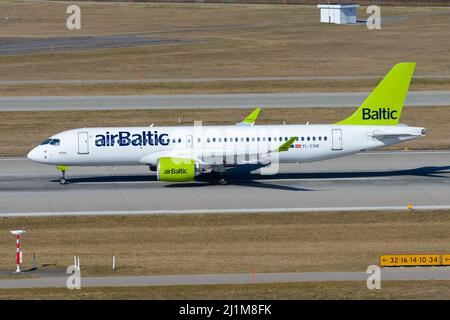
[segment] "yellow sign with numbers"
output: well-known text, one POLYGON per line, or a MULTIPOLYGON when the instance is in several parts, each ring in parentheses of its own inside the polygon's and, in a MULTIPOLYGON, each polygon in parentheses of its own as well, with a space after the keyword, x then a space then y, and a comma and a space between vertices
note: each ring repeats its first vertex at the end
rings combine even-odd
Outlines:
POLYGON ((384 255, 380 256, 380 266, 388 267, 391 266, 437 266, 441 265, 441 255, 437 254, 395 254, 391 255, 384 255))
POLYGON ((443 255, 442 256, 442 265, 450 266, 450 254, 445 254, 443 255))

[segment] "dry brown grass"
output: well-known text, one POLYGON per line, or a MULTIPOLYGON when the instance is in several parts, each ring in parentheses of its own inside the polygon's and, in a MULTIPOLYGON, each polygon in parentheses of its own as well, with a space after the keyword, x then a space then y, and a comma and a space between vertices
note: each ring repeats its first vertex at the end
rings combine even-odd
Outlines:
MULTIPOLYGON (((7 2, 0 4, 0 12, 10 19, 1 22, 0 36, 66 36, 123 33, 143 33, 157 37, 201 40, 198 44, 162 46, 9 56, 0 57, 1 79, 110 79, 167 78, 306 75, 312 76, 373 75, 382 76, 397 62, 411 60, 417 62, 416 74, 450 74, 449 41, 450 20, 448 15, 418 15, 383 26, 381 30, 370 31, 364 26, 343 26, 319 24, 318 8, 310 6, 171 4, 128 4, 114 5, 82 3, 82 30, 74 32, 65 29, 65 3, 27 3, 7 2), (182 29, 190 31, 177 32, 182 29)), ((384 16, 412 13, 445 11, 445 8, 406 8, 383 7, 384 16)), ((363 17, 365 8, 361 8, 361 17, 363 17)))
MULTIPOLYGON (((192 125, 194 120, 202 120, 207 125, 233 124, 244 118, 252 110, 244 109, 198 109, 196 110, 131 110, 93 111, 64 111, 42 112, 0 112, 0 134, 2 138, 0 142, 0 156, 24 155, 42 140, 61 131, 81 127, 112 126, 147 126, 153 123, 157 125, 177 125, 180 116, 183 125, 192 125)), ((449 107, 413 107, 405 109, 402 115, 402 123, 415 126, 424 126, 429 130, 427 137, 391 147, 397 149, 406 147, 412 149, 450 149, 450 133, 447 128, 450 121, 449 107)), ((309 122, 314 123, 333 123, 350 115, 355 110, 351 108, 332 108, 272 109, 263 109, 257 124, 281 124, 284 120, 288 124, 299 124, 309 122)))
POLYGON ((39 264, 53 264, 53 268, 63 270, 72 263, 74 255, 81 256, 83 276, 103 275, 199 274, 214 273, 287 272, 320 271, 363 271, 371 264, 377 264, 379 255, 389 253, 448 253, 450 222, 448 218, 450 211, 435 212, 362 212, 278 214, 171 215, 159 216, 52 217, 48 218, 4 218, 0 226, 0 270, 14 270, 14 240, 8 231, 19 226, 27 226, 28 233, 23 237, 24 269, 32 266, 31 255, 35 250, 39 264), (114 273, 111 269, 111 255, 117 255, 118 268, 114 273))
POLYGON ((278 299, 385 299, 389 300, 400 299, 450 299, 450 287, 446 281, 383 281, 381 290, 368 290, 363 282, 331 282, 309 283, 263 284, 233 285, 182 286, 154 287, 128 287, 106 288, 83 288, 79 290, 57 289, 0 289, 0 299, 20 300, 27 299, 35 300, 40 299, 140 299, 230 299, 236 300, 241 299, 271 300, 278 299))
MULTIPOLYGON (((15 84, 0 85, 1 96, 50 96, 73 95, 129 95, 152 94, 186 94, 195 93, 199 94, 218 93, 273 93, 286 92, 290 93, 303 92, 343 92, 372 91, 378 83, 378 80, 371 80, 362 79, 358 80, 287 80, 267 81, 263 80, 253 81, 228 81, 188 82, 160 82, 156 83, 120 84, 23 84, 19 85, 15 84)), ((413 79, 410 88, 411 91, 418 90, 448 90, 450 87, 450 79, 413 79)))

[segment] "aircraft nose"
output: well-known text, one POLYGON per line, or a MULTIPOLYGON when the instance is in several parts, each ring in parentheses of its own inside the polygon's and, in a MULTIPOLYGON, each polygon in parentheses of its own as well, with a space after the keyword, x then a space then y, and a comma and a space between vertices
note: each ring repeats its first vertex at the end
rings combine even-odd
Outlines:
POLYGON ((37 149, 39 148, 35 148, 33 149, 27 154, 27 158, 30 160, 35 161, 39 161, 40 159, 39 151, 37 149))

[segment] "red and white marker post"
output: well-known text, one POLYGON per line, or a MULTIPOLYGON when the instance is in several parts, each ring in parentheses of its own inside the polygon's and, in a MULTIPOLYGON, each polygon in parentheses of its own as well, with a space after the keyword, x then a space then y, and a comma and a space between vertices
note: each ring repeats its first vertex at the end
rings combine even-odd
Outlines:
POLYGON ((20 267, 21 262, 22 264, 22 253, 20 250, 20 236, 24 234, 25 232, 24 228, 19 230, 17 230, 9 231, 16 236, 16 266, 17 264, 16 272, 21 272, 20 267))

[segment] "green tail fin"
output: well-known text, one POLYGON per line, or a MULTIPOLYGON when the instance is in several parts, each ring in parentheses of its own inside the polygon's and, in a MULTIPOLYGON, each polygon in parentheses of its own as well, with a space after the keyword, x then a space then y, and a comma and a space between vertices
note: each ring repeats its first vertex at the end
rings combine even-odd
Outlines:
POLYGON ((406 96, 415 66, 415 62, 406 62, 395 65, 364 102, 351 116, 337 123, 344 125, 397 125, 399 121, 406 96))

